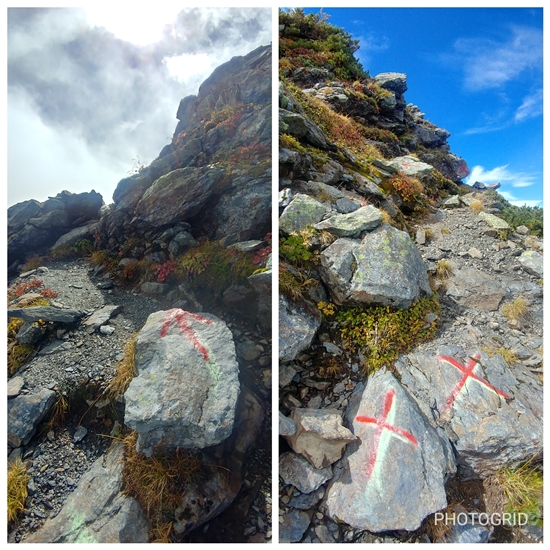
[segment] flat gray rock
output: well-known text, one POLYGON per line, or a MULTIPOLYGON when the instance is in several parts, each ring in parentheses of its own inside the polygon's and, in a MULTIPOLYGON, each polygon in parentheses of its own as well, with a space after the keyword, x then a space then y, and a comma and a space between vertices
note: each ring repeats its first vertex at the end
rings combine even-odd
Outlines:
POLYGON ((155 446, 162 443, 168 450, 178 447, 199 449, 220 443, 232 433, 237 399, 240 391, 239 373, 232 336, 225 323, 213 315, 204 313, 196 314, 177 309, 152 313, 136 338, 136 365, 138 374, 131 382, 125 394, 125 423, 138 432, 138 451, 150 456, 155 446))
POLYGON ((329 218, 318 223, 314 227, 318 230, 325 230, 338 237, 349 237, 358 236, 364 231, 372 231, 381 224, 383 218, 381 211, 370 205, 368 205, 357 209, 350 213, 346 214, 338 214, 334 215, 329 218))
POLYGON ((84 320, 82 324, 87 328, 89 332, 92 332, 108 322, 108 321, 122 310, 122 306, 118 305, 111 305, 107 306, 104 306, 93 313, 88 319, 84 320))
POLYGON ((48 412, 55 401, 55 392, 44 388, 37 392, 32 394, 21 394, 13 398, 8 400, 8 442, 13 447, 18 447, 22 445, 26 445, 34 434, 37 428, 48 412))
POLYGON ((501 468, 515 465, 525 461, 542 450, 543 438, 542 426, 543 390, 540 380, 526 368, 518 365, 511 369, 499 354, 490 358, 484 351, 472 350, 465 354, 465 361, 457 355, 439 355, 411 354, 400 357, 396 364, 396 368, 406 389, 417 401, 433 425, 443 427, 454 446, 458 455, 457 461, 462 477, 487 477, 501 468))
POLYGON ((14 308, 8 309, 8 318, 16 317, 28 322, 36 322, 40 320, 45 322, 74 323, 81 319, 85 314, 83 311, 70 309, 60 309, 50 306, 37 306, 39 307, 19 308, 14 308))
POLYGON ((302 457, 292 452, 286 452, 281 455, 279 459, 279 475, 285 484, 294 485, 300 492, 308 494, 316 490, 328 480, 332 477, 332 469, 330 466, 320 469, 315 468, 306 460, 302 457))
POLYGON ((105 457, 98 458, 87 473, 83 475, 76 489, 69 497, 58 515, 52 519, 48 519, 40 529, 21 542, 29 543, 146 543, 148 539, 148 525, 143 511, 136 500, 122 493, 123 482, 122 473, 124 465, 122 444, 116 442, 105 457))
POLYGON ((348 445, 343 458, 334 467, 334 475, 327 491, 326 505, 330 516, 355 528, 378 532, 390 530, 416 530, 428 515, 446 507, 445 481, 448 475, 454 472, 455 466, 451 446, 429 423, 418 407, 391 373, 379 370, 369 381, 366 388, 361 383, 353 393, 346 414, 346 422, 359 440, 348 445))

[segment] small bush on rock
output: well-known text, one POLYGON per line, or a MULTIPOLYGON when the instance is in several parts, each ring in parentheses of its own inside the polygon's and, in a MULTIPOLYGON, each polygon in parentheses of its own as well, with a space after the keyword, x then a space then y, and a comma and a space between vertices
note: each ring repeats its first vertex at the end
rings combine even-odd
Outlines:
POLYGON ((170 531, 167 526, 174 518, 174 511, 180 505, 182 496, 190 482, 196 482, 200 480, 202 472, 201 461, 197 455, 188 450, 180 449, 170 453, 162 452, 151 457, 146 457, 136 451, 137 432, 132 432, 123 439, 125 459, 123 473, 124 485, 123 492, 133 497, 138 501, 149 518, 151 526, 150 539, 155 540, 159 539, 159 529, 165 533, 163 538, 167 539, 170 531))
POLYGON ((529 301, 523 297, 519 297, 514 300, 504 305, 502 309, 502 313, 507 319, 519 322, 526 319, 529 314, 529 301))
POLYGON ((440 306, 436 296, 432 295, 419 300, 408 309, 403 309, 394 311, 388 306, 383 306, 364 308, 359 307, 341 311, 337 314, 336 319, 340 326, 341 335, 349 348, 361 351, 365 358, 365 370, 369 374, 374 372, 383 366, 392 367, 400 354, 409 352, 418 343, 429 340, 435 336, 438 326, 440 306))

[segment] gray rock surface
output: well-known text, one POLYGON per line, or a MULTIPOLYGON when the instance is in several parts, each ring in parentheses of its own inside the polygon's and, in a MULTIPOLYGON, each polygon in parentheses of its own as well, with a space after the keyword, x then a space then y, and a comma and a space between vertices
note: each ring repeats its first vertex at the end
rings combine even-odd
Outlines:
POLYGON ((50 306, 37 306, 39 307, 19 308, 12 308, 8 309, 8 318, 16 317, 28 322, 36 322, 41 320, 47 323, 50 322, 55 322, 71 324, 76 322, 86 314, 82 311, 73 309, 60 309, 50 306))
POLYGON ((287 235, 305 228, 309 224, 313 225, 320 221, 328 210, 322 203, 308 195, 298 193, 284 210, 279 219, 279 226, 281 231, 287 235))
POLYGON ((341 305, 357 305, 361 303, 391 305, 401 308, 409 307, 416 299, 431 293, 427 272, 421 256, 407 233, 398 230, 385 224, 364 236, 360 243, 353 239, 343 238, 337 240, 322 252, 320 269, 321 277, 330 290, 335 302, 341 305))
POLYGON ((8 442, 13 447, 18 447, 27 444, 46 415, 55 401, 56 392, 43 388, 35 393, 29 394, 21 394, 13 398, 8 400, 8 442))
POLYGON ((98 329, 121 311, 122 307, 118 305, 113 305, 111 306, 104 306, 93 313, 90 317, 83 321, 82 325, 86 327, 90 333, 98 329))
POLYGON ((357 528, 377 532, 392 530, 416 530, 427 515, 446 507, 445 483, 447 475, 455 471, 454 458, 449 443, 432 428, 425 417, 392 374, 379 370, 368 382, 366 388, 361 384, 357 386, 346 412, 346 421, 359 440, 349 444, 343 458, 334 466, 334 475, 328 487, 326 504, 330 516, 357 528))
POLYGON ((88 472, 83 475, 77 487, 60 512, 55 518, 47 520, 43 527, 22 541, 28 543, 146 543, 148 539, 148 525, 143 511, 137 501, 122 493, 123 484, 122 473, 124 465, 123 458, 123 446, 119 443, 115 443, 105 458, 99 458, 88 472))
POLYGON ((291 510, 282 516, 282 522, 279 526, 279 543, 285 543, 300 542, 311 521, 309 515, 305 512, 301 510, 291 510))
POLYGON ((356 436, 342 425, 342 416, 339 411, 331 410, 317 410, 297 408, 292 411, 291 418, 296 425, 295 434, 289 434, 286 438, 292 449, 305 458, 316 468, 321 469, 326 467, 340 459, 347 444, 356 440, 356 436))
POLYGON ((543 278, 543 256, 535 251, 524 251, 518 259, 524 270, 528 273, 537 277, 543 278))
POLYGON ((294 485, 300 492, 308 494, 316 490, 332 477, 332 470, 331 466, 320 469, 314 467, 305 459, 292 452, 286 452, 281 455, 279 459, 279 475, 285 484, 294 485))
POLYGON ((294 304, 281 295, 279 299, 279 360, 285 362, 293 360, 301 351, 309 346, 315 334, 321 323, 321 312, 311 310, 307 312, 304 308, 294 304))
POLYGON ((499 354, 491 358, 484 351, 470 350, 465 358, 443 354, 432 356, 421 354, 412 354, 401 357, 396 364, 396 368, 407 391, 414 396, 434 426, 439 425, 444 427, 458 454, 457 462, 463 477, 477 476, 486 477, 503 467, 510 467, 527 460, 542 449, 542 385, 539 379, 527 369, 519 366, 511 369, 499 354))
POLYGON ((209 313, 199 315, 177 309, 167 311, 158 311, 150 316, 136 338, 136 365, 138 374, 132 381, 124 396, 126 402, 125 423, 139 433, 138 451, 150 456, 155 445, 162 444, 171 450, 177 447, 198 449, 218 444, 232 433, 236 404, 239 392, 238 368, 232 336, 224 322, 209 313))
POLYGON ((370 205, 367 205, 347 214, 338 214, 334 215, 329 218, 318 223, 314 227, 318 230, 325 230, 338 237, 359 237, 362 232, 375 230, 382 223, 382 213, 376 208, 370 205))

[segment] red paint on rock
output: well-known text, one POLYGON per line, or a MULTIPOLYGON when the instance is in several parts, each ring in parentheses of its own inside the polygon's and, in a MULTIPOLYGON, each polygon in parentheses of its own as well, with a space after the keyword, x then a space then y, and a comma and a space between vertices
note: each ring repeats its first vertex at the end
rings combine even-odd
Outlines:
POLYGON ((176 320, 182 332, 192 344, 196 350, 202 354, 206 362, 210 361, 208 351, 200 341, 197 335, 189 325, 187 319, 190 318, 206 325, 211 325, 212 321, 199 315, 188 312, 178 309, 172 309, 167 312, 168 314, 167 319, 161 329, 161 338, 164 338, 167 334, 169 328, 175 319, 176 320))
POLYGON ((357 416, 355 420, 362 423, 372 423, 377 425, 372 444, 374 450, 371 452, 367 462, 366 477, 366 481, 368 482, 374 470, 378 456, 378 450, 380 439, 384 429, 403 437, 416 446, 418 443, 417 439, 409 432, 401 428, 396 427, 387 423, 387 418, 392 409, 395 393, 395 389, 391 389, 385 394, 383 407, 382 416, 377 418, 362 416, 357 416))

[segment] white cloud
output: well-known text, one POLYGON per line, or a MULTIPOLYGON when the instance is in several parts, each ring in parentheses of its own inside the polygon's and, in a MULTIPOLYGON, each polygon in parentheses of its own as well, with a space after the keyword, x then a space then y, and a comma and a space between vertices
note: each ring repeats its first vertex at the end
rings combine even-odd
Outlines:
POLYGON ((515 206, 542 207, 543 205, 543 200, 533 200, 519 199, 510 192, 502 191, 499 190, 499 194, 506 200, 511 204, 515 206))
POLYGON ((543 93, 542 89, 538 89, 533 93, 525 97, 521 105, 517 110, 514 119, 517 122, 536 117, 543 114, 543 93))
MULTIPOLYGON (((507 165, 500 166, 487 171, 483 166, 477 165, 472 168, 469 176, 465 181, 466 184, 471 185, 477 181, 487 184, 498 182, 502 184, 508 184, 515 188, 522 188, 531 186, 536 183, 536 175, 522 172, 515 172, 509 169, 507 165)), ((498 191, 503 195, 505 193, 498 191)))
POLYGON ((516 26, 511 29, 512 33, 507 41, 500 43, 486 39, 460 39, 455 42, 455 49, 462 58, 462 62, 464 66, 464 83, 466 88, 472 90, 479 90, 499 87, 518 76, 528 68, 542 68, 542 33, 539 29, 516 26))

